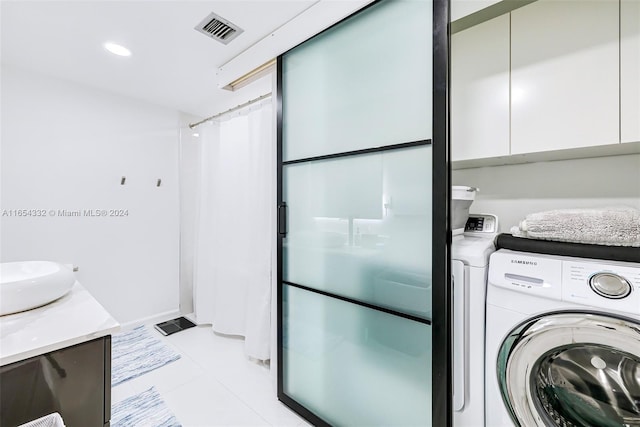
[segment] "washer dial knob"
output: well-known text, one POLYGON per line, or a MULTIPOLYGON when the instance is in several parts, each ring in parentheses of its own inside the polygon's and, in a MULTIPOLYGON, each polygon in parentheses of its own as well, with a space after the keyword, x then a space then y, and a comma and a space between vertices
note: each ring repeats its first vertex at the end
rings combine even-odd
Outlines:
POLYGON ((613 273, 595 273, 589 280, 589 284, 593 291, 604 297, 612 299, 620 299, 624 298, 630 294, 632 289, 631 285, 625 278, 613 273))

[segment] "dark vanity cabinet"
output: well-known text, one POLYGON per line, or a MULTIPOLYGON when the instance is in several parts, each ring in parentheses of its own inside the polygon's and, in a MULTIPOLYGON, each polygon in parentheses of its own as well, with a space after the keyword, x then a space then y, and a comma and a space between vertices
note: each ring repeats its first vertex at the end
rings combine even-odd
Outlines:
POLYGON ((57 411, 67 427, 82 427, 109 426, 111 414, 111 336, 109 335, 0 367, 0 425, 4 427, 14 427, 57 411))

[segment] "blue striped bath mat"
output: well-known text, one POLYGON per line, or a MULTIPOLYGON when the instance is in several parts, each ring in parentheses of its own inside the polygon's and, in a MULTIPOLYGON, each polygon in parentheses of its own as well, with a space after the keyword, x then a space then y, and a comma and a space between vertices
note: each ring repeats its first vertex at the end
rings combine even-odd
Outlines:
POLYGON ((151 388, 141 393, 128 398, 112 406, 111 427, 180 427, 181 425, 167 406, 164 401, 154 387, 151 388))
POLYGON ((180 358, 180 354, 175 351, 171 348, 152 335, 143 325, 132 330, 112 336, 112 387, 126 381, 163 366, 180 358))

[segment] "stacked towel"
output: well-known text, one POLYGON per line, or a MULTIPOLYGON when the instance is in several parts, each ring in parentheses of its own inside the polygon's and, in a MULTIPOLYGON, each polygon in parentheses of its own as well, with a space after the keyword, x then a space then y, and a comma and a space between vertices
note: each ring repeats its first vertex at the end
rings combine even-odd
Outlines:
POLYGON ((621 246, 640 247, 640 210, 628 207, 612 207, 597 209, 565 209, 548 211, 530 214, 516 227, 512 227, 511 232, 513 236, 536 239, 615 246, 621 246))

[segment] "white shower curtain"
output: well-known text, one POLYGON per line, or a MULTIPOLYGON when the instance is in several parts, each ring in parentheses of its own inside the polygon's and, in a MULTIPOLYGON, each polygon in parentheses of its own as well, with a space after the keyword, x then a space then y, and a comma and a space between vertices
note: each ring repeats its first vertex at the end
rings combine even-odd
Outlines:
POLYGON ((263 360, 270 359, 270 332, 272 244, 274 229, 274 214, 275 192, 272 177, 275 172, 273 161, 273 120, 271 100, 267 99, 239 111, 222 116, 219 120, 205 124, 199 128, 201 139, 201 167, 194 282, 194 306, 196 319, 199 324, 211 323, 215 332, 245 336, 245 353, 252 358, 263 360))

